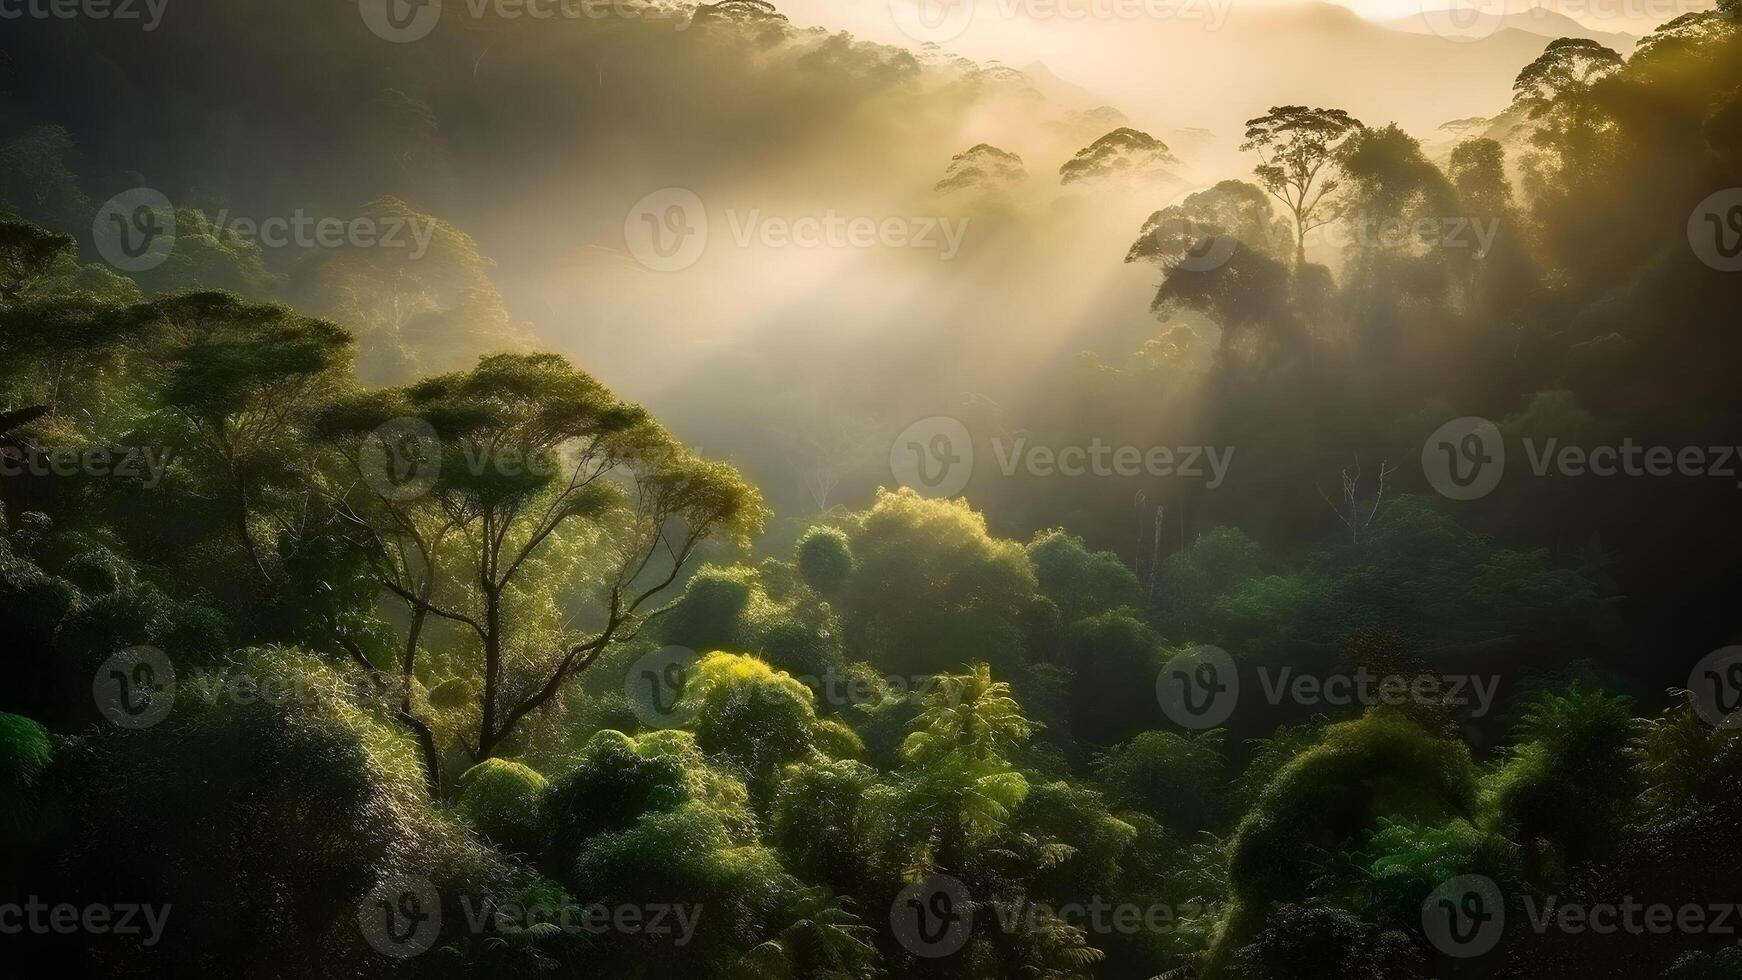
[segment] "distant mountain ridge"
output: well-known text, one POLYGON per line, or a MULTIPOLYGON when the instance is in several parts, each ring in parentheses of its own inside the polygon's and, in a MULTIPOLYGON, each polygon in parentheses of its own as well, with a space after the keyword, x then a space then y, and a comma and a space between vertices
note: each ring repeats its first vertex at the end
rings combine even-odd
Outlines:
POLYGON ((1412 34, 1443 34, 1449 32, 1458 37, 1479 37, 1509 30, 1516 30, 1550 39, 1570 37, 1594 40, 1622 53, 1628 53, 1639 42, 1639 36, 1622 32, 1606 32, 1594 30, 1565 14, 1543 7, 1529 7, 1500 17, 1497 24, 1484 18, 1460 29, 1443 20, 1432 19, 1434 15, 1451 8, 1441 8, 1398 19, 1377 22, 1386 28, 1412 34))

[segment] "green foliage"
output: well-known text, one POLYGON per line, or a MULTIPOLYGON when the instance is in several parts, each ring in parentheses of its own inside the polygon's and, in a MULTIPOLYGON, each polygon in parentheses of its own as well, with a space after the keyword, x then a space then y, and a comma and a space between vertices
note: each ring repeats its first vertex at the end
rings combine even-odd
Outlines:
POLYGON ((145 342, 151 334, 148 328, 118 305, 88 297, 44 296, 54 290, 26 288, 23 298, 11 303, 0 303, 0 350, 6 361, 0 376, 11 396, 24 403, 37 402, 57 414, 43 424, 70 429, 73 419, 107 415, 100 397, 89 389, 104 385, 127 345, 145 342))
POLYGON ((463 708, 476 697, 475 685, 463 678, 451 678, 441 682, 430 689, 427 696, 432 706, 443 709, 454 709, 463 708))
POLYGON ((1742 739, 1733 727, 1714 727, 1702 719, 1689 698, 1685 698, 1642 723, 1639 737, 1633 748, 1632 759, 1644 784, 1638 802, 1643 815, 1654 821, 1664 821, 1698 808, 1724 805, 1742 798, 1742 739))
POLYGON ((543 775, 521 763, 500 759, 489 759, 468 770, 455 781, 454 788, 459 810, 481 834, 500 850, 525 854, 539 854, 549 836, 549 819, 544 807, 548 784, 543 775))
POLYGON ((401 388, 355 395, 330 402, 314 422, 315 435, 339 452, 358 480, 341 493, 368 533, 356 546, 388 590, 407 604, 412 618, 407 644, 413 662, 424 643, 423 626, 431 616, 467 627, 479 653, 478 713, 467 749, 477 758, 488 758, 522 733, 523 721, 558 698, 572 678, 614 647, 634 637, 658 607, 647 605, 675 582, 699 547, 712 538, 742 544, 767 517, 756 491, 733 468, 698 458, 669 435, 644 409, 621 400, 595 379, 553 354, 498 354, 485 357, 471 371, 435 376, 401 388), (418 457, 413 467, 422 483, 397 484, 382 460, 408 452, 418 457), (596 609, 600 625, 585 630, 576 625, 575 607, 596 609), (414 445, 384 444, 404 437, 414 445))
POLYGON ((481 894, 510 883, 509 870, 433 809, 424 792, 409 744, 343 695, 344 679, 309 653, 290 649, 250 650, 233 666, 268 689, 300 691, 291 699, 182 697, 164 722, 134 732, 106 725, 67 745, 42 778, 44 816, 56 833, 46 852, 57 855, 59 880, 93 902, 148 894, 180 916, 155 948, 141 949, 125 937, 92 937, 108 957, 158 970, 239 972, 266 961, 287 972, 330 975, 359 970, 371 955, 354 929, 359 901, 377 881, 399 874, 426 877, 446 894, 481 894))
POLYGON ((1264 980, 1305 980, 1334 977, 1356 980, 1416 980, 1429 976, 1422 953, 1400 931, 1382 931, 1346 910, 1324 905, 1285 904, 1275 909, 1253 942, 1240 950, 1232 970, 1241 976, 1264 980))
MULTIPOLYGON (((838 929, 854 936, 853 921, 823 910, 783 868, 773 851, 761 846, 742 781, 712 766, 687 732, 660 731, 633 739, 609 730, 596 735, 581 752, 575 769, 552 782, 549 803, 557 824, 550 860, 551 873, 576 893, 606 905, 668 903, 704 910, 687 945, 674 943, 672 937, 612 934, 577 955, 584 968, 614 975, 654 967, 674 967, 687 962, 730 963, 783 934, 788 942, 817 930, 834 939, 838 929)), ((779 952, 794 957, 847 955, 784 947, 779 952)))
POLYGON ((1539 880, 1558 880, 1586 863, 1604 856, 1633 807, 1639 782, 1631 761, 1636 735, 1630 699, 1574 684, 1563 693, 1545 692, 1532 699, 1514 729, 1506 758, 1483 787, 1495 829, 1523 847, 1526 872, 1539 880))
POLYGON ((1162 722, 1155 693, 1157 675, 1164 663, 1160 638, 1144 623, 1126 609, 1087 617, 1068 628, 1063 639, 1064 663, 1070 672, 1069 700, 1070 728, 1075 737, 1094 744, 1111 744, 1162 722))
POLYGON ((1091 552, 1080 538, 1058 529, 1038 533, 1026 548, 1040 592, 1056 606, 1063 623, 1072 623, 1094 613, 1139 604, 1137 577, 1111 552, 1091 552))
POLYGON ((783 602, 770 595, 763 571, 740 565, 726 568, 710 565, 699 570, 659 624, 665 643, 697 650, 721 650, 753 653, 770 665, 803 681, 821 700, 832 682, 838 687, 844 672, 840 625, 828 605, 813 603, 802 592, 783 602))
POLYGON ((1267 574, 1278 567, 1278 563, 1266 555, 1259 544, 1237 528, 1219 527, 1198 536, 1189 547, 1168 556, 1163 571, 1164 599, 1170 638, 1178 640, 1188 637, 1213 638, 1208 615, 1219 598, 1233 592, 1244 582, 1267 574))
POLYGON ((1229 844, 1230 885, 1236 905, 1211 957, 1219 965, 1256 935, 1277 904, 1303 902, 1310 894, 1317 863, 1358 841, 1376 827, 1381 817, 1437 824, 1453 819, 1471 820, 1476 814, 1478 793, 1475 768, 1465 744, 1431 737, 1417 725, 1393 713, 1375 708, 1359 719, 1330 726, 1318 744, 1296 756, 1280 770, 1240 822, 1229 844))
POLYGON ((794 873, 805 880, 824 883, 841 890, 853 889, 860 862, 868 858, 857 821, 867 791, 878 782, 877 771, 861 762, 814 757, 786 767, 770 812, 769 837, 794 873))
POLYGON ((1017 832, 1064 845, 1069 851, 1068 856, 1038 874, 1031 885, 1035 893, 1054 902, 1081 901, 1093 895, 1112 894, 1121 883, 1130 848, 1138 841, 1138 829, 1112 812, 1099 792, 1061 780, 1033 785, 1014 814, 1013 825, 1017 832))
POLYGON ((159 295, 195 290, 218 290, 256 300, 270 299, 278 292, 279 278, 266 269, 262 247, 238 234, 234 228, 219 224, 200 210, 178 207, 173 210, 175 245, 158 267, 135 274, 134 278, 147 293, 159 295))
POLYGON ((26 222, 0 220, 0 305, 16 302, 32 293, 39 282, 51 272, 56 264, 76 255, 77 245, 73 238, 47 230, 26 222))
POLYGON ((855 831, 863 842, 866 863, 888 881, 911 881, 939 867, 962 867, 1006 833, 1015 810, 1028 794, 1030 782, 1009 763, 1009 754, 1025 743, 1034 728, 1010 695, 1008 684, 994 681, 983 663, 963 675, 940 676, 937 686, 925 695, 901 750, 902 764, 895 781, 866 788, 855 831))
POLYGON ((574 768, 551 780, 548 805, 556 825, 553 841, 555 859, 561 867, 594 836, 630 826, 645 813, 669 812, 691 802, 703 805, 722 818, 736 840, 747 840, 754 824, 748 809, 748 797, 740 779, 711 768, 689 732, 659 731, 633 738, 610 730, 597 733, 579 752, 574 768))
POLYGON ((1212 729, 1201 733, 1146 732, 1094 759, 1094 772, 1097 785, 1117 806, 1134 808, 1151 815, 1172 830, 1184 834, 1217 826, 1226 808, 1225 790, 1226 776, 1221 731, 1212 729))
POLYGON ((661 621, 660 627, 664 642, 697 650, 752 650, 750 623, 767 616, 771 601, 762 588, 755 570, 744 566, 726 568, 711 565, 701 568, 687 583, 683 594, 661 621))
POLYGON ((397 247, 368 247, 360 243, 314 252, 295 272, 292 291, 311 308, 346 323, 358 333, 360 378, 369 383, 400 383, 424 374, 460 370, 484 354, 523 350, 527 346, 525 325, 514 323, 489 272, 493 264, 472 237, 450 223, 392 196, 368 202, 357 215, 385 230, 399 229, 397 247))
POLYGON ((1506 838, 1480 830, 1467 820, 1456 819, 1437 825, 1381 817, 1375 830, 1348 859, 1355 879, 1343 887, 1319 883, 1324 892, 1351 888, 1355 907, 1366 920, 1407 928, 1419 920, 1422 900, 1444 882, 1460 875, 1481 875, 1496 881, 1512 882, 1516 877, 1516 857, 1513 846, 1506 838))
POLYGON ((966 674, 939 676, 936 687, 924 697, 920 713, 912 723, 913 730, 901 748, 904 758, 923 764, 958 755, 978 760, 1003 759, 1028 739, 1036 726, 1024 716, 1007 683, 993 681, 990 666, 978 662, 966 674))
MULTIPOLYGON (((1461 127, 1443 162, 1397 125, 1368 128, 1341 111, 1283 105, 1247 124, 1257 183, 1227 180, 1152 213, 1126 258, 1160 265, 1153 335, 1082 334, 1138 354, 1078 356, 1066 390, 1038 383, 1023 410, 1046 441, 1237 445, 1250 474, 1225 487, 1014 480, 977 484, 973 505, 886 491, 859 514, 827 503, 869 491, 862 445, 817 443, 799 478, 828 522, 747 556, 769 512, 736 469, 697 457, 650 415, 558 355, 528 353, 479 239, 405 201, 416 197, 476 218, 475 161, 445 144, 519 150, 504 91, 669 92, 651 48, 641 20, 579 25, 554 44, 546 25, 507 23, 476 51, 450 21, 380 90, 379 57, 315 13, 289 20, 218 3, 176 33, 220 58, 139 58, 92 26, 0 37, 8 83, 0 161, 0 455, 140 442, 172 453, 161 486, 80 477, 0 480, 0 599, 9 625, 0 690, 0 862, 9 880, 91 901, 172 903, 177 926, 151 951, 118 936, 80 936, 72 974, 337 976, 1078 977, 1740 977, 1742 962, 1713 937, 1510 932, 1493 960, 1458 967, 1419 934, 1421 896, 1468 873, 1562 903, 1731 901, 1742 872, 1742 743, 1681 695, 1644 721, 1625 698, 1581 685, 1539 693, 1485 763, 1471 757, 1497 733, 1431 704, 1241 733, 1157 731, 1154 673, 1165 646, 1214 641, 1256 664, 1502 672, 1524 689, 1573 656, 1645 693, 1682 680, 1675 662, 1634 663, 1627 637, 1682 651, 1722 633, 1737 533, 1726 481, 1522 479, 1517 443, 1727 445, 1736 431, 1734 282, 1700 261, 1698 202, 1731 183, 1742 154, 1742 39, 1735 0, 1659 26, 1628 59, 1592 40, 1558 39, 1518 75, 1512 107, 1461 127), (303 189, 428 234, 417 250, 322 248, 283 266, 207 215, 214 187, 280 205, 282 173, 310 174, 303 189), (168 262, 131 278, 80 260, 96 187, 143 186, 192 187, 168 262), (703 910, 695 940, 465 927, 459 895, 529 902, 678 903, 703 910), (1501 491, 1453 505, 1425 493, 1414 463, 1428 431, 1466 413, 1501 420, 1510 466, 1501 491), (92 715, 92 672, 114 650, 144 642, 168 650, 187 692, 158 727, 122 732, 92 715), (446 898, 440 948, 395 968, 361 943, 357 904, 376 881, 427 876, 446 898), (904 950, 886 928, 890 896, 931 872, 966 882, 977 920, 963 952, 935 963, 904 950), (646 732, 621 691, 628 664, 662 641, 708 652, 684 687, 686 728, 646 732), (1030 903, 1106 899, 1175 909, 1173 932, 1092 936, 1052 913, 1000 923, 1030 903), (401 497, 372 482, 396 419, 433 433, 431 486, 401 497), (1401 239, 1359 239, 1332 268, 1306 265, 1305 238, 1328 221, 1402 223, 1401 239), (1486 255, 1455 251, 1417 222, 1460 215, 1498 228, 1486 255), (233 670, 298 691, 288 702, 207 696, 233 670), (203 157, 161 143, 136 164, 103 151, 171 128, 203 157), (1332 521, 1323 487, 1366 462, 1335 518, 1373 508, 1360 526, 1332 521), (299 88, 222 85, 238 56, 261 78, 316 80, 299 88), (100 76, 130 117, 50 78, 100 76), (43 121, 74 110, 94 154, 43 121), (844 676, 859 704, 818 695, 844 676), (64 70, 95 51, 102 72, 64 70)), ((1018 88, 1023 113, 1052 111, 1015 71, 797 30, 766 3, 730 1, 697 11, 681 51, 733 84, 689 87, 711 112, 672 115, 677 140, 648 159, 693 160, 697 132, 809 130, 821 118, 878 131, 959 133, 967 93, 1018 88), (896 91, 926 95, 927 111, 882 125, 871 111, 896 91)), ((954 159, 942 185, 1017 220, 1021 158, 983 143, 954 159)), ((1175 162, 1160 141, 1121 127, 1078 154, 1064 177, 1161 176, 1175 162)), ((708 361, 679 381, 742 393, 788 388, 791 375, 744 358, 708 361)), ((735 459, 744 449, 690 407, 673 423, 735 459)), ((1102 205, 1085 193, 1043 220, 1069 221, 1102 205)), ((590 275, 556 254, 535 267, 590 275)))
MULTIPOLYGON (((901 747, 905 743, 909 727, 921 711, 917 698, 885 691, 881 696, 850 706, 844 716, 859 735, 866 747, 869 759, 881 769, 894 769, 900 765, 901 747)), ((864 678, 870 688, 881 687, 881 679, 873 671, 856 669, 860 664, 849 668, 848 678, 864 678)))
POLYGON ((31 719, 12 714, 0 713, 0 790, 0 835, 9 841, 32 834, 36 823, 37 789, 40 778, 54 756, 54 748, 47 731, 31 719))
POLYGON ((757 798, 767 800, 773 793, 775 779, 781 767, 804 758, 816 748, 818 723, 810 689, 754 657, 715 652, 696 663, 685 683, 679 712, 693 715, 697 746, 711 755, 722 758, 741 771, 757 798))
POLYGON ((103 542, 59 527, 43 513, 26 512, 9 526, 0 521, 0 596, 7 604, 14 646, 5 662, 11 682, 0 696, 0 708, 20 712, 54 726, 95 717, 88 681, 102 661, 119 649, 144 644, 177 651, 192 663, 215 656, 229 639, 230 624, 222 613, 197 599, 179 601, 142 576, 133 562, 103 542))
POLYGON ((621 975, 637 971, 677 969, 687 962, 730 963, 757 944, 756 937, 772 935, 781 926, 784 907, 800 890, 800 885, 785 872, 773 852, 757 845, 738 846, 726 823, 707 807, 691 803, 671 811, 647 813, 625 829, 605 833, 589 843, 576 860, 569 880, 591 900, 611 905, 671 903, 704 910, 690 943, 679 947, 667 936, 611 934, 583 960, 597 975, 621 975))
POLYGON ((832 596, 842 588, 852 574, 855 562, 847 535, 840 529, 824 525, 810 527, 799 539, 796 546, 796 561, 800 573, 806 583, 822 595, 832 596))
POLYGON ((984 518, 959 501, 927 500, 906 489, 898 492, 882 491, 851 537, 858 568, 840 599, 849 645, 881 669, 911 676, 958 668, 978 659, 1002 668, 1014 667, 1023 657, 1022 615, 1037 587, 1032 567, 1021 545, 989 536, 984 518))
POLYGON ((1165 582, 1173 595, 1164 624, 1171 635, 1198 638, 1247 655, 1273 649, 1288 639, 1341 644, 1362 627, 1381 626, 1437 643, 1482 641, 1508 636, 1601 637, 1613 617, 1588 574, 1556 565, 1545 551, 1521 552, 1498 548, 1488 536, 1468 531, 1425 498, 1404 497, 1387 506, 1359 545, 1338 545, 1308 555, 1292 570, 1283 570, 1243 535, 1223 530, 1203 537, 1191 548, 1168 559, 1165 582))
POLYGON ((814 977, 829 980, 867 980, 879 974, 879 953, 874 944, 875 930, 821 889, 807 889, 799 893, 789 907, 781 911, 778 920, 787 922, 772 937, 753 948, 735 964, 745 977, 768 977, 787 978, 814 977))
POLYGON ((67 161, 74 151, 74 139, 65 128, 58 126, 39 126, 23 132, 0 145, 0 200, 8 210, 27 221, 57 232, 82 232, 89 229, 94 210, 67 161))

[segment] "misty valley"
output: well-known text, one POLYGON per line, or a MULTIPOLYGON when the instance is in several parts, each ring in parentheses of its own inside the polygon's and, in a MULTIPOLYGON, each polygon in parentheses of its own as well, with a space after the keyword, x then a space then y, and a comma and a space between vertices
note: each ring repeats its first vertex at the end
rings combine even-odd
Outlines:
POLYGON ((1742 980, 1742 391, 1742 0, 0 0, 0 977, 522 977, 843 980, 1742 980))

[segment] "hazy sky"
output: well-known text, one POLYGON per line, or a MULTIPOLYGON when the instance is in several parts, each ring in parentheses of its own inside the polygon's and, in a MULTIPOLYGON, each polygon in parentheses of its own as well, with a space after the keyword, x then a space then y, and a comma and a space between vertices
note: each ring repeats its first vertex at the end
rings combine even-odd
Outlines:
MULTIPOLYGON (((1561 12, 1597 31, 1640 33, 1683 13, 1713 8, 1716 0, 1330 0, 1374 21, 1410 17, 1426 10, 1453 7, 1514 11, 1536 6, 1561 12)), ((1215 8, 1219 13, 1235 7, 1249 8, 1302 5, 1302 0, 976 0, 975 24, 951 50, 967 47, 981 52, 982 45, 1019 40, 1032 41, 1030 29, 1062 16, 1054 12, 1175 5, 1182 13, 1189 8, 1215 8), (1017 24, 990 11, 1015 11, 1028 24, 1017 24)), ((917 0, 785 0, 776 5, 797 24, 850 30, 867 38, 898 44, 907 40, 895 26, 891 7, 910 6, 917 0)))

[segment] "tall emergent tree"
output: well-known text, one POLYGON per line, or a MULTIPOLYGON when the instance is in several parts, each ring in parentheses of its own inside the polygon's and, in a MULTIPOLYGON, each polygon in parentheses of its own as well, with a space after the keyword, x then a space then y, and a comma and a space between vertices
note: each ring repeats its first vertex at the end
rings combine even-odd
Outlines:
POLYGON ((235 538, 262 586, 277 586, 283 579, 280 557, 258 540, 264 532, 277 540, 297 537, 301 521, 298 467, 303 456, 300 427, 313 410, 349 387, 353 340, 340 326, 273 304, 250 304, 228 293, 193 291, 135 307, 127 314, 163 339, 153 367, 162 380, 162 397, 182 430, 183 449, 196 471, 212 475, 235 538))
POLYGON ((1625 62, 1619 53, 1593 40, 1582 38, 1562 38, 1551 42, 1540 56, 1521 70, 1514 83, 1514 105, 1525 109, 1537 128, 1531 137, 1533 145, 1548 154, 1559 168, 1572 168, 1586 179, 1601 173, 1599 149, 1607 126, 1606 114, 1593 95, 1599 83, 1618 72, 1625 62))
MULTIPOLYGON (((641 408, 625 402, 558 355, 488 355, 474 369, 350 398, 329 408, 319 423, 320 435, 346 459, 347 480, 335 492, 377 567, 380 585, 407 605, 410 619, 400 658, 403 714, 410 716, 410 683, 431 616, 456 624, 475 640, 478 674, 478 730, 466 749, 477 761, 492 757, 522 721, 613 645, 630 641, 669 606, 649 607, 679 576, 703 541, 720 537, 741 541, 757 530, 767 514, 756 492, 729 466, 699 459, 676 441, 641 408), (565 614, 540 618, 524 612, 542 596, 565 614), (575 606, 589 606, 586 626, 575 626, 575 606)), ((356 637, 340 637, 356 657, 356 637)))
POLYGON ((1324 172, 1336 159, 1344 140, 1365 126, 1343 110, 1294 106, 1273 107, 1266 115, 1248 121, 1242 150, 1257 151, 1261 162, 1253 170, 1261 185, 1287 208, 1295 221, 1297 265, 1305 265, 1305 237, 1309 231, 1334 219, 1327 197, 1339 184, 1335 177, 1324 172))

